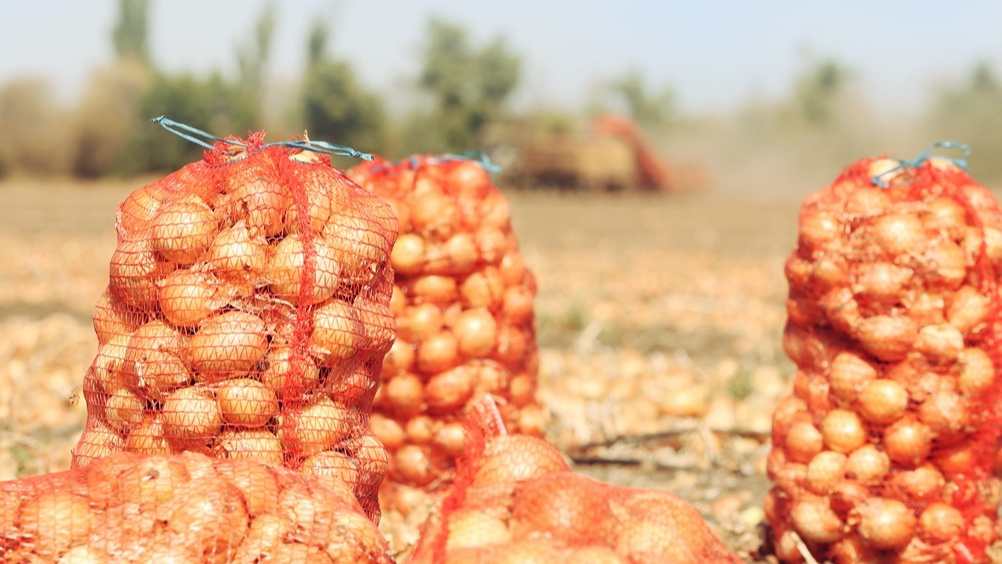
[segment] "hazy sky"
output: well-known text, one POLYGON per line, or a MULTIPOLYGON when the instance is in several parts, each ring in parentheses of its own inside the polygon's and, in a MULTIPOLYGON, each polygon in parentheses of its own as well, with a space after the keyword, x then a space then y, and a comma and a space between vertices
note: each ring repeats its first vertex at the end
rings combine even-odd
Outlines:
MULTIPOLYGON (((503 35, 525 64, 519 100, 565 106, 582 104, 598 82, 635 67, 644 73, 652 87, 672 86, 684 111, 719 110, 737 105, 748 96, 770 97, 783 95, 807 57, 832 57, 855 70, 866 95, 881 109, 913 108, 925 101, 931 86, 966 76, 976 61, 986 60, 1002 75, 1002 2, 991 0, 936 2, 925 0, 843 0, 839 2, 759 0, 700 0, 677 1, 582 0, 572 1, 516 0, 481 2, 473 0, 279 0, 279 20, 269 72, 275 78, 296 76, 303 65, 306 35, 311 18, 322 16, 334 23, 332 52, 350 59, 366 85, 386 91, 396 89, 418 71, 421 37, 429 16, 438 15, 467 27, 478 42, 503 35)), ((94 68, 111 60, 110 30, 115 20, 118 0, 7 0, 0 13, 0 82, 25 73, 48 76, 64 98, 73 98, 94 68)), ((251 29, 267 0, 153 0, 151 39, 153 59, 164 69, 232 72, 235 50, 251 29)))

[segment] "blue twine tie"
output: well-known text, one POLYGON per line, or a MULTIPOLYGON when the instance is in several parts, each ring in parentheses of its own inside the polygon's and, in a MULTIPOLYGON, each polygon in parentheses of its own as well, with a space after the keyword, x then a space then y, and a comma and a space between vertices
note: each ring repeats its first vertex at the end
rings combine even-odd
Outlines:
POLYGON ((950 141, 939 141, 928 147, 913 160, 903 160, 897 166, 871 178, 871 182, 875 185, 884 188, 890 187, 890 183, 881 179, 883 177, 899 170, 906 168, 916 168, 931 157, 931 152, 939 148, 958 149, 962 151, 962 157, 941 157, 965 171, 969 170, 967 160, 970 155, 971 150, 969 146, 962 143, 950 141))

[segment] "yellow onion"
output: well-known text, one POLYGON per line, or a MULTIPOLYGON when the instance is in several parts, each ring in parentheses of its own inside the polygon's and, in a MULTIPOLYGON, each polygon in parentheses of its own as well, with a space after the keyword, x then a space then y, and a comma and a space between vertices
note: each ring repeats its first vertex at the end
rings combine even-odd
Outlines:
POLYGON ((277 437, 270 431, 264 428, 242 428, 240 429, 224 429, 214 441, 213 450, 220 457, 226 459, 243 459, 254 460, 274 465, 281 465, 284 461, 283 446, 277 437))
POLYGON ((211 382, 244 376, 252 370, 264 356, 268 348, 268 341, 263 320, 254 314, 235 310, 218 314, 204 321, 194 335, 189 338, 187 349, 191 359, 191 367, 197 371, 196 379, 205 382, 211 382))
POLYGON ((345 213, 334 213, 325 227, 325 239, 340 267, 340 274, 348 283, 366 286, 373 280, 377 270, 389 261, 389 251, 393 247, 396 230, 388 232, 377 222, 369 218, 349 215, 345 213))
POLYGON ((307 251, 307 247, 297 233, 286 237, 276 245, 264 273, 272 291, 280 298, 298 305, 302 297, 301 287, 305 284, 310 286, 310 292, 304 296, 312 304, 321 302, 331 297, 341 282, 341 266, 333 250, 324 238, 317 236, 312 238, 312 251, 307 251), (314 260, 313 276, 308 279, 305 267, 306 252, 310 252, 314 260))
POLYGON ((219 289, 219 282, 213 275, 188 269, 178 269, 169 274, 159 282, 159 308, 169 322, 176 326, 184 328, 193 328, 224 305, 217 297, 219 289))
POLYGON ((242 182, 228 194, 229 214, 234 222, 244 222, 252 235, 271 237, 280 234, 285 227, 285 211, 291 207, 292 202, 287 189, 275 179, 264 176, 259 176, 248 181, 242 182))
POLYGON ((190 194, 179 199, 166 202, 161 206, 158 213, 151 223, 151 235, 153 248, 168 260, 183 264, 192 264, 207 250, 217 231, 216 219, 211 208, 198 196, 190 194))
POLYGON ((253 236, 250 229, 242 222, 237 223, 220 231, 213 240, 209 247, 207 254, 207 260, 214 272, 224 279, 249 280, 256 283, 263 273, 268 264, 267 243, 263 238, 253 236))
POLYGON ((858 531, 865 542, 872 547, 880 549, 900 549, 908 544, 915 532, 917 520, 912 510, 902 502, 894 499, 875 497, 864 502, 858 509, 859 515, 858 531))
POLYGON ((313 310, 313 331, 310 336, 311 352, 321 366, 331 366, 358 353, 363 345, 364 333, 356 308, 340 299, 332 299, 313 310))
POLYGON ((146 237, 120 240, 110 260, 109 289, 113 296, 121 300, 130 307, 143 310, 149 310, 156 305, 158 297, 158 281, 175 268, 175 264, 159 259, 150 240, 146 237))

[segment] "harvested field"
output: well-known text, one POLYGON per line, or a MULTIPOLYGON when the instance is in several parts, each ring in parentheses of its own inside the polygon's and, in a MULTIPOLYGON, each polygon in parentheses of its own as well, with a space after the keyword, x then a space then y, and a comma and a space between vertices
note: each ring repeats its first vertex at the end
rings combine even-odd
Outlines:
MULTIPOLYGON (((541 353, 541 397, 552 415, 550 438, 576 462, 579 471, 617 484, 668 489, 694 503, 729 545, 751 561, 762 540, 762 499, 768 486, 764 470, 772 406, 788 389, 794 372, 780 345, 786 289, 781 266, 795 239, 797 201, 742 200, 705 193, 679 196, 579 195, 509 192, 515 225, 525 257, 540 281, 536 305, 541 353)), ((75 395, 97 347, 89 316, 107 280, 107 264, 114 247, 114 206, 140 182, 84 184, 7 181, 0 188, 0 480, 68 468, 70 450, 81 430, 86 408, 75 395)))

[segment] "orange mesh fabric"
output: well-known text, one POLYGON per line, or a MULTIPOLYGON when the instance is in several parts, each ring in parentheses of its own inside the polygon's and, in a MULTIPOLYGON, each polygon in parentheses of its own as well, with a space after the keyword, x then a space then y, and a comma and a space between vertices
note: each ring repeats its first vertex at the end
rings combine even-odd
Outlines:
POLYGON ((784 348, 798 368, 791 395, 779 404, 773 418, 773 447, 768 460, 768 474, 774 485, 765 507, 780 559, 800 562, 806 550, 818 561, 855 562, 885 559, 918 562, 985 562, 985 548, 997 539, 998 483, 992 472, 999 446, 999 303, 997 282, 1002 264, 1002 211, 992 194, 951 161, 935 158, 906 163, 883 159, 866 159, 849 166, 833 184, 810 195, 801 208, 799 240, 786 265, 789 293, 784 348), (876 186, 874 176, 890 185, 876 186))
POLYGON ((410 562, 419 563, 462 562, 498 562, 695 563, 740 562, 711 531, 694 507, 667 492, 616 487, 572 472, 556 449, 539 438, 523 435, 497 435, 481 430, 471 434, 471 455, 459 461, 458 474, 439 512, 429 521, 410 562))
MULTIPOLYGON (((390 259, 396 275, 391 305, 399 327, 398 338, 383 362, 383 383, 373 403, 372 429, 391 453, 388 478, 383 491, 383 507, 408 513, 415 507, 425 507, 434 502, 421 493, 442 491, 452 479, 455 458, 464 453, 463 417, 470 407, 487 393, 497 398, 502 422, 514 432, 542 435, 543 413, 535 398, 538 365, 533 304, 536 292, 535 279, 525 265, 511 226, 508 202, 479 163, 452 157, 417 156, 393 164, 379 159, 357 165, 348 171, 350 177, 393 207, 399 217, 400 233, 390 259)), ((418 515, 410 524, 418 526, 424 515, 418 515)))
POLYGON ((95 308, 94 323, 100 347, 82 385, 89 412, 85 429, 74 452, 73 467, 82 467, 118 451, 146 454, 195 451, 226 459, 248 458, 313 474, 337 475, 352 484, 367 513, 378 520, 377 490, 386 472, 387 455, 379 440, 370 433, 368 420, 383 358, 395 338, 395 319, 389 307, 393 275, 388 259, 398 230, 393 210, 332 167, 328 157, 284 146, 262 145, 263 134, 253 134, 241 150, 221 141, 200 160, 133 192, 119 206, 116 219, 118 242, 110 264, 108 288, 95 308))
POLYGON ((217 562, 254 563, 391 562, 386 544, 374 523, 366 517, 351 488, 339 479, 310 476, 248 460, 220 460, 188 452, 176 455, 143 455, 120 453, 65 472, 0 483, 0 560, 7 562, 217 562))

